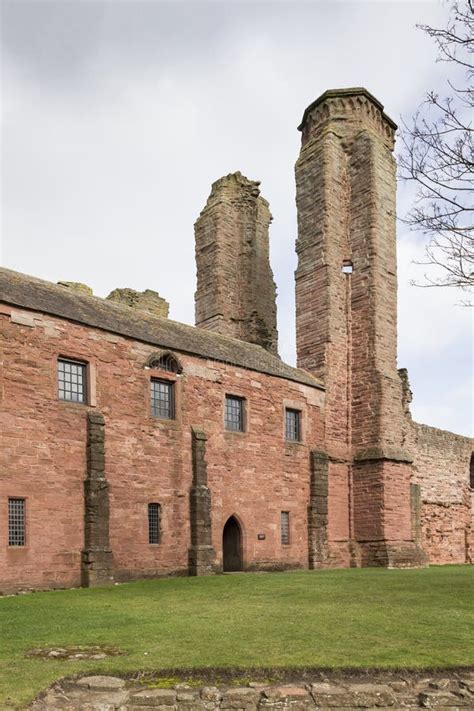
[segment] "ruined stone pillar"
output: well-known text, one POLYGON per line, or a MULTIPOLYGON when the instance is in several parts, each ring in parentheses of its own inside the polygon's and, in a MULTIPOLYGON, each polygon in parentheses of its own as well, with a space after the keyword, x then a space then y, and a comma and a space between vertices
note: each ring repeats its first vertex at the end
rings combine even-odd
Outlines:
POLYGON ((87 477, 84 482, 84 498, 85 510, 84 533, 84 548, 82 552, 82 559, 81 582, 82 586, 87 587, 109 584, 113 582, 113 558, 109 540, 109 487, 105 474, 105 422, 102 414, 98 412, 88 412, 87 419, 87 477))
POLYGON ((326 450, 330 456, 353 464, 350 496, 355 539, 360 546, 362 564, 406 565, 417 564, 423 559, 413 539, 410 502, 411 456, 404 449, 404 414, 402 385, 397 369, 397 307, 395 209, 396 184, 393 151, 396 126, 383 110, 383 106, 364 88, 328 90, 306 109, 301 125, 302 145, 296 168, 298 223, 296 287, 297 365, 313 371, 326 384, 326 450))
POLYGON ((328 515, 328 457, 326 453, 312 450, 310 457, 310 500, 308 508, 308 532, 309 554, 309 568, 313 569, 324 566, 328 559, 328 537, 327 533, 328 515))
POLYGON ((207 464, 205 458, 207 437, 205 433, 198 428, 192 427, 192 450, 193 482, 190 492, 190 511, 191 545, 188 558, 189 562, 189 575, 196 576, 208 575, 215 572, 214 566, 215 552, 212 546, 211 506, 211 494, 207 484, 207 464))
POLYGON ((196 260, 197 268, 197 289, 195 297, 196 326, 258 345, 277 355, 276 289, 269 260, 269 241, 268 230, 271 219, 268 202, 260 196, 259 182, 247 180, 240 171, 223 177, 214 183, 208 200, 195 225, 196 260))

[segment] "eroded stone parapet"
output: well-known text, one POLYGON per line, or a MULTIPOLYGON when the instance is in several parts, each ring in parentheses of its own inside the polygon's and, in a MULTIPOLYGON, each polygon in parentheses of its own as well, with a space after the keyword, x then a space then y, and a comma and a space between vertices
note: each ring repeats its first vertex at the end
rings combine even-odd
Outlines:
POLYGON ((259 182, 249 180, 238 171, 221 178, 212 185, 211 194, 195 225, 197 276, 196 307, 196 325, 201 328, 259 345, 273 353, 277 354, 276 289, 269 260, 269 242, 268 229, 272 218, 267 201, 260 196, 259 182))
POLYGON ((58 285, 77 291, 87 295, 93 296, 93 292, 92 288, 85 284, 84 283, 68 281, 58 281, 58 285))
POLYGON ((129 288, 115 288, 106 298, 110 301, 122 304, 158 317, 167 318, 169 313, 169 303, 155 291, 148 289, 142 292, 139 292, 129 288))

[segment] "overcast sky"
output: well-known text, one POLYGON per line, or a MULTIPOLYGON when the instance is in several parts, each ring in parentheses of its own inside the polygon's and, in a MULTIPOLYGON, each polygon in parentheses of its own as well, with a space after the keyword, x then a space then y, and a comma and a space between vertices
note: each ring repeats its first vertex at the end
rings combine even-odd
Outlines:
MULTIPOLYGON (((57 2, 2 0, 2 122, 1 261, 4 266, 56 282, 61 279, 85 282, 103 297, 116 287, 152 288, 171 302, 171 318, 193 324, 195 279, 193 224, 208 197, 212 181, 237 169, 251 179, 261 180, 262 195, 269 200, 274 220, 270 229, 272 264, 278 288, 280 352, 285 361, 294 363, 294 286, 296 218, 293 166, 299 151, 300 135, 296 129, 305 107, 327 88, 365 86, 380 100, 396 123, 413 113, 427 89, 446 87, 445 65, 437 64, 434 43, 415 27, 416 23, 444 24, 447 7, 437 1, 411 2, 316 2, 190 2, 61 0, 57 2)), ((414 396, 412 410, 415 420, 470 435, 472 416, 472 311, 456 304, 462 297, 449 290, 417 289, 408 282, 421 271, 410 262, 423 252, 420 238, 399 225, 399 366, 408 368, 414 396)), ((399 191, 399 214, 403 214, 410 197, 405 189, 399 191)))

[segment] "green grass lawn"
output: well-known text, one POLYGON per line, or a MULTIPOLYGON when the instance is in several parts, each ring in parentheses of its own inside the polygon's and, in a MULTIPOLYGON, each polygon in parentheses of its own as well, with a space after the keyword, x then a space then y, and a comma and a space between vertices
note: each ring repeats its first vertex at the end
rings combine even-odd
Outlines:
POLYGON ((24 703, 57 678, 78 672, 123 673, 139 670, 204 667, 324 667, 433 668, 474 664, 474 566, 448 566, 417 570, 393 570, 371 569, 215 576, 208 578, 180 578, 131 583, 109 588, 46 592, 0 599, 0 705, 24 703), (127 655, 99 661, 56 661, 25 657, 26 651, 37 646, 118 645, 127 655))

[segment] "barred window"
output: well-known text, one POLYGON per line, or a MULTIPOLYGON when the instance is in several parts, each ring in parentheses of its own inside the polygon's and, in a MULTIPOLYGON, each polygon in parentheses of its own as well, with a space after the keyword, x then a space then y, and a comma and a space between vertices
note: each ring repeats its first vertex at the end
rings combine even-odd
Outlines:
POLYGON ((290 538, 289 515, 289 511, 281 511, 281 543, 284 545, 288 545, 290 542, 290 538))
POLYGON ((60 358, 58 361, 58 393, 59 399, 72 402, 83 403, 87 403, 86 370, 87 366, 83 362, 68 360, 60 358))
POLYGON ((225 421, 225 428, 229 430, 244 432, 244 399, 239 397, 226 395, 225 400, 225 411, 224 415, 225 421))
POLYGON ((25 499, 21 498, 8 498, 8 540, 9 546, 26 546, 26 532, 25 499))
POLYGON ((165 380, 151 379, 151 414, 157 417, 168 419, 174 419, 175 415, 174 390, 174 383, 165 380))
POLYGON ((160 541, 160 527, 161 507, 159 503, 148 503, 148 532, 149 544, 158 544, 160 541))
POLYGON ((285 436, 286 440, 293 441, 301 441, 301 412, 297 410, 286 408, 285 411, 285 436))

